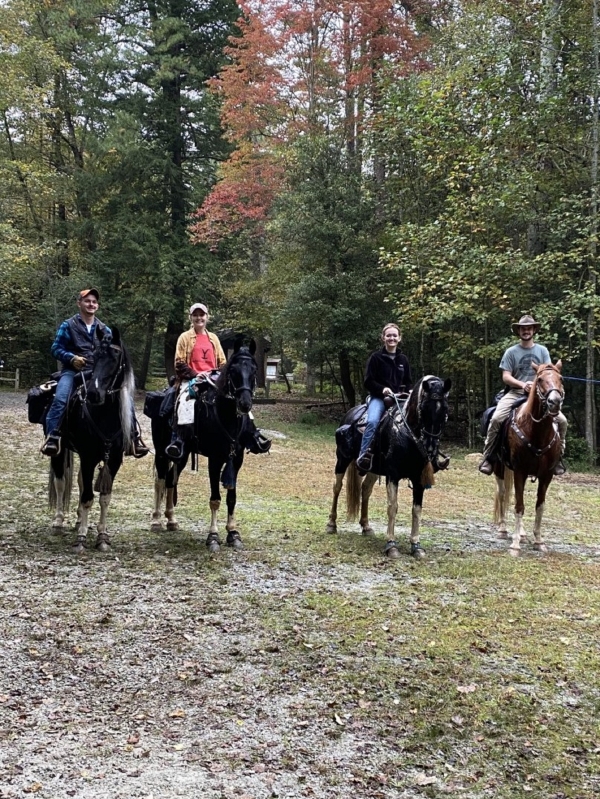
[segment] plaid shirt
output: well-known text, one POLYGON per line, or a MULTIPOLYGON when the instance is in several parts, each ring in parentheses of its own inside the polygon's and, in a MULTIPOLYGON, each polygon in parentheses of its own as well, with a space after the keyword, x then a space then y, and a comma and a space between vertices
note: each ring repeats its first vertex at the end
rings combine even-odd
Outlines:
MULTIPOLYGON (((51 347, 51 355, 65 366, 70 366, 72 360, 75 355, 80 355, 80 352, 76 352, 70 325, 70 319, 66 319, 60 326, 56 334, 55 339, 51 347)), ((93 340, 98 320, 95 319, 89 334, 91 340, 93 340)), ((85 324, 78 313, 77 321, 84 325, 85 324)), ((106 327, 106 332, 110 334, 110 328, 106 327)))

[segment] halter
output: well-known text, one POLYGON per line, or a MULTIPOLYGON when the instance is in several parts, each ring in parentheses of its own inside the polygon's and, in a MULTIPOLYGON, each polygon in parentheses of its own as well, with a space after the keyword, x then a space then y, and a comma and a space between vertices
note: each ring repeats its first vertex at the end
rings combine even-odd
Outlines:
MULTIPOLYGON (((229 399, 235 399, 240 394, 245 391, 250 392, 251 396, 254 397, 256 381, 255 376, 246 382, 245 376, 242 385, 236 386, 233 381, 230 368, 227 368, 227 375, 226 386, 224 396, 229 399)), ((241 354, 240 359, 253 360, 252 356, 245 355, 241 354)))

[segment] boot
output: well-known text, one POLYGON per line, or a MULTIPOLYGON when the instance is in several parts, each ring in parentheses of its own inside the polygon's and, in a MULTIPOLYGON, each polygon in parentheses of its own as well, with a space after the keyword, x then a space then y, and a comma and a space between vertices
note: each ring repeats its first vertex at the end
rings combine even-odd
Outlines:
POLYGON ((132 453, 133 457, 137 459, 141 458, 145 456, 149 453, 149 449, 142 440, 141 436, 138 432, 135 436, 132 442, 132 453))
POLYGON ((373 455, 372 450, 368 449, 361 455, 360 455, 356 462, 357 467, 359 476, 364 477, 368 471, 369 472, 372 467, 373 463, 373 455))
POLYGON ((563 461, 562 456, 558 462, 555 466, 552 473, 555 476, 560 476, 566 473, 566 467, 563 461))
POLYGON ((40 448, 41 453, 49 457, 54 457, 61 453, 61 436, 56 433, 50 433, 40 448))
POLYGON ((493 472, 493 465, 487 458, 483 458, 485 459, 480 463, 479 467, 479 471, 484 474, 490 476, 493 472))
POLYGON ((437 457, 433 463, 434 472, 446 470, 450 463, 450 457, 446 456, 442 453, 438 453, 437 457))

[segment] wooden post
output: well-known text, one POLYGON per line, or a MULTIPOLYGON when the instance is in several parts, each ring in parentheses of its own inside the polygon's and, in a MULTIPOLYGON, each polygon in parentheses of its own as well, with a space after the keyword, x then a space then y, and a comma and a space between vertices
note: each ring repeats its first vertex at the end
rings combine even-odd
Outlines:
POLYGON ((15 371, 15 391, 19 389, 19 370, 18 367, 15 371))

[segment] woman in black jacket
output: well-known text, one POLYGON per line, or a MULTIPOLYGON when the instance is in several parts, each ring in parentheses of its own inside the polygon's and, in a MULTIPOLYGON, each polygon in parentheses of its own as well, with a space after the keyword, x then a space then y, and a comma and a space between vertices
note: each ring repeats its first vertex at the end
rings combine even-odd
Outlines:
POLYGON ((393 323, 384 325, 381 336, 383 347, 370 355, 366 367, 364 384, 369 393, 367 412, 367 420, 357 464, 359 471, 366 473, 372 467, 373 453, 371 447, 374 434, 385 409, 384 398, 409 391, 412 385, 409 362, 405 355, 397 350, 401 340, 401 334, 398 326, 393 323))

